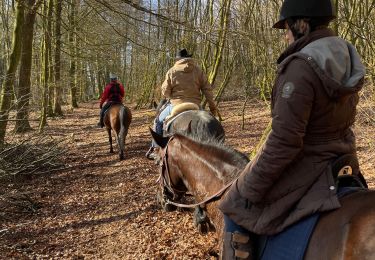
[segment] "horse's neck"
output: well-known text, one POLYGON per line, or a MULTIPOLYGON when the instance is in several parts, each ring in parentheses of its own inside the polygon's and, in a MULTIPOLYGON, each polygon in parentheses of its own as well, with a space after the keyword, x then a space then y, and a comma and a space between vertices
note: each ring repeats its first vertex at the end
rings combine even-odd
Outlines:
POLYGON ((196 195, 202 197, 206 197, 207 195, 211 195, 218 191, 228 183, 231 178, 227 176, 233 175, 233 172, 238 172, 240 169, 232 162, 221 159, 215 154, 215 151, 206 152, 202 152, 202 149, 199 149, 198 145, 194 143, 187 143, 181 142, 181 146, 175 151, 176 163, 178 163, 181 174, 183 174, 182 178, 188 189, 196 195), (176 157, 184 157, 180 159, 176 157))

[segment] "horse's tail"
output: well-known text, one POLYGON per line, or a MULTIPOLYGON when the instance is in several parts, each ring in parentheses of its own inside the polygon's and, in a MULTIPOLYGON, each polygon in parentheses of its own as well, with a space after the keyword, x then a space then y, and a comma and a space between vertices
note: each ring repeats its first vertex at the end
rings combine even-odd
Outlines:
POLYGON ((119 143, 119 147, 123 155, 125 148, 125 140, 128 130, 129 122, 127 122, 129 117, 129 115, 128 115, 125 107, 123 106, 122 105, 119 112, 120 126, 120 130, 118 135, 119 143))

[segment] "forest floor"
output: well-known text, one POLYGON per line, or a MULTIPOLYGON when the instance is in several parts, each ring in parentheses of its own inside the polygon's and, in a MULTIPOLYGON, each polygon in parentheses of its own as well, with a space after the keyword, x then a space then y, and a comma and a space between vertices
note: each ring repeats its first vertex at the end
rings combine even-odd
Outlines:
MULTIPOLYGON (((63 147, 66 151, 61 158, 67 168, 47 175, 46 174, 27 179, 0 183, 0 195, 9 194, 25 194, 37 206, 32 210, 8 211, 0 220, 0 259, 213 259, 212 252, 216 251, 216 238, 214 233, 202 235, 194 228, 191 212, 162 212, 156 201, 158 167, 144 157, 150 142, 149 128, 155 113, 151 110, 133 110, 133 119, 126 142, 126 159, 119 162, 117 154, 110 154, 106 130, 95 128, 98 118, 98 102, 83 103, 63 118, 51 120, 43 135, 56 139, 65 139, 63 147)), ((270 118, 269 108, 260 102, 250 102, 246 107, 245 126, 242 131, 242 103, 230 101, 221 104, 220 108, 226 133, 226 143, 242 152, 250 153, 257 143, 270 118)), ((371 187, 375 187, 375 128, 365 120, 359 119, 354 129, 357 136, 358 151, 362 169, 371 187)), ((4 201, 0 200, 0 210, 4 208, 4 201)))

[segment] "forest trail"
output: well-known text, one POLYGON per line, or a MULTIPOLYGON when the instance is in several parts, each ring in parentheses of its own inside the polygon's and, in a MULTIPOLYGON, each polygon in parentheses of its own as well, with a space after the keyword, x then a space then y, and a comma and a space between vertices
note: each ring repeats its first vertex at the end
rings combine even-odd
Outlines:
MULTIPOLYGON (((97 102, 84 103, 72 113, 66 114, 65 118, 50 121, 44 134, 57 138, 66 138, 64 148, 67 150, 62 159, 67 167, 50 175, 40 176, 19 184, 11 185, 7 188, 26 194, 38 203, 38 209, 32 214, 14 214, 13 218, 0 222, 0 259, 215 259, 209 254, 216 250, 215 234, 200 235, 193 226, 192 215, 188 212, 162 212, 156 202, 158 168, 153 162, 146 159, 144 155, 150 143, 149 128, 155 113, 151 110, 132 110, 133 117, 126 143, 124 161, 119 162, 116 144, 114 154, 109 153, 108 137, 105 130, 96 128, 99 110, 97 102)), ((247 108, 245 130, 241 130, 242 119, 241 114, 242 104, 238 102, 225 102, 219 106, 224 119, 223 124, 227 134, 226 143, 243 152, 249 153, 256 145, 269 119, 269 109, 260 103, 250 103, 247 108)), ((358 134, 358 149, 363 167, 372 187, 374 187, 375 173, 373 169, 374 153, 374 144, 368 141, 368 136, 375 136, 373 126, 360 125, 355 127, 358 134)))

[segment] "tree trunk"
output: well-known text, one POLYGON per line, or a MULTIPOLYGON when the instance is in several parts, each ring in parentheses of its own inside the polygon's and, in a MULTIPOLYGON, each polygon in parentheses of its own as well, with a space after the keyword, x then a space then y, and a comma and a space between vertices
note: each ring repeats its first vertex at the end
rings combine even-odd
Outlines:
POLYGON ((335 9, 335 13, 337 17, 333 23, 333 29, 336 34, 337 36, 339 32, 339 30, 338 32, 339 22, 338 16, 339 4, 339 0, 334 0, 335 9))
POLYGON ((54 71, 55 75, 54 82, 54 99, 53 110, 54 114, 58 116, 62 116, 63 112, 61 107, 62 101, 62 95, 61 72, 61 38, 62 34, 61 33, 62 11, 62 0, 55 0, 55 11, 56 15, 55 32, 55 66, 54 71))
POLYGON ((222 58, 223 54, 223 50, 227 39, 226 39, 230 18, 229 20, 231 4, 231 0, 225 0, 223 3, 222 11, 221 11, 220 32, 219 37, 216 48, 215 53, 215 60, 213 68, 208 77, 209 82, 213 85, 215 82, 216 77, 218 73, 218 69, 221 63, 222 58))
POLYGON ((27 2, 27 11, 25 14, 25 21, 23 25, 22 50, 20 65, 19 76, 19 82, 17 90, 16 88, 17 104, 17 112, 16 117, 15 132, 19 133, 24 132, 31 130, 31 128, 28 120, 29 114, 29 102, 31 95, 30 89, 31 85, 31 72, 32 64, 33 42, 34 25, 35 21, 36 13, 37 6, 35 4, 35 0, 31 0, 27 2))
POLYGON ((68 36, 70 55, 69 77, 70 94, 71 100, 70 104, 72 109, 78 107, 77 99, 76 72, 76 58, 77 60, 76 53, 76 13, 77 5, 76 0, 72 0, 70 3, 70 7, 69 28, 69 36, 68 36))
POLYGON ((4 144, 5 138, 6 129, 9 116, 9 110, 11 106, 12 92, 12 87, 14 84, 15 73, 16 73, 19 62, 21 51, 22 45, 21 41, 22 35, 22 29, 24 17, 24 6, 17 1, 16 18, 13 35, 12 45, 12 49, 6 75, 2 86, 2 90, 0 98, 0 145, 4 144))
POLYGON ((49 60, 50 60, 51 42, 50 31, 51 33, 51 26, 52 8, 53 0, 49 0, 44 2, 44 12, 43 10, 44 18, 43 16, 44 41, 42 51, 42 56, 41 54, 43 64, 42 69, 42 109, 41 118, 39 126, 39 131, 43 130, 47 123, 48 107, 49 100, 48 96, 49 90, 50 77, 49 60))

